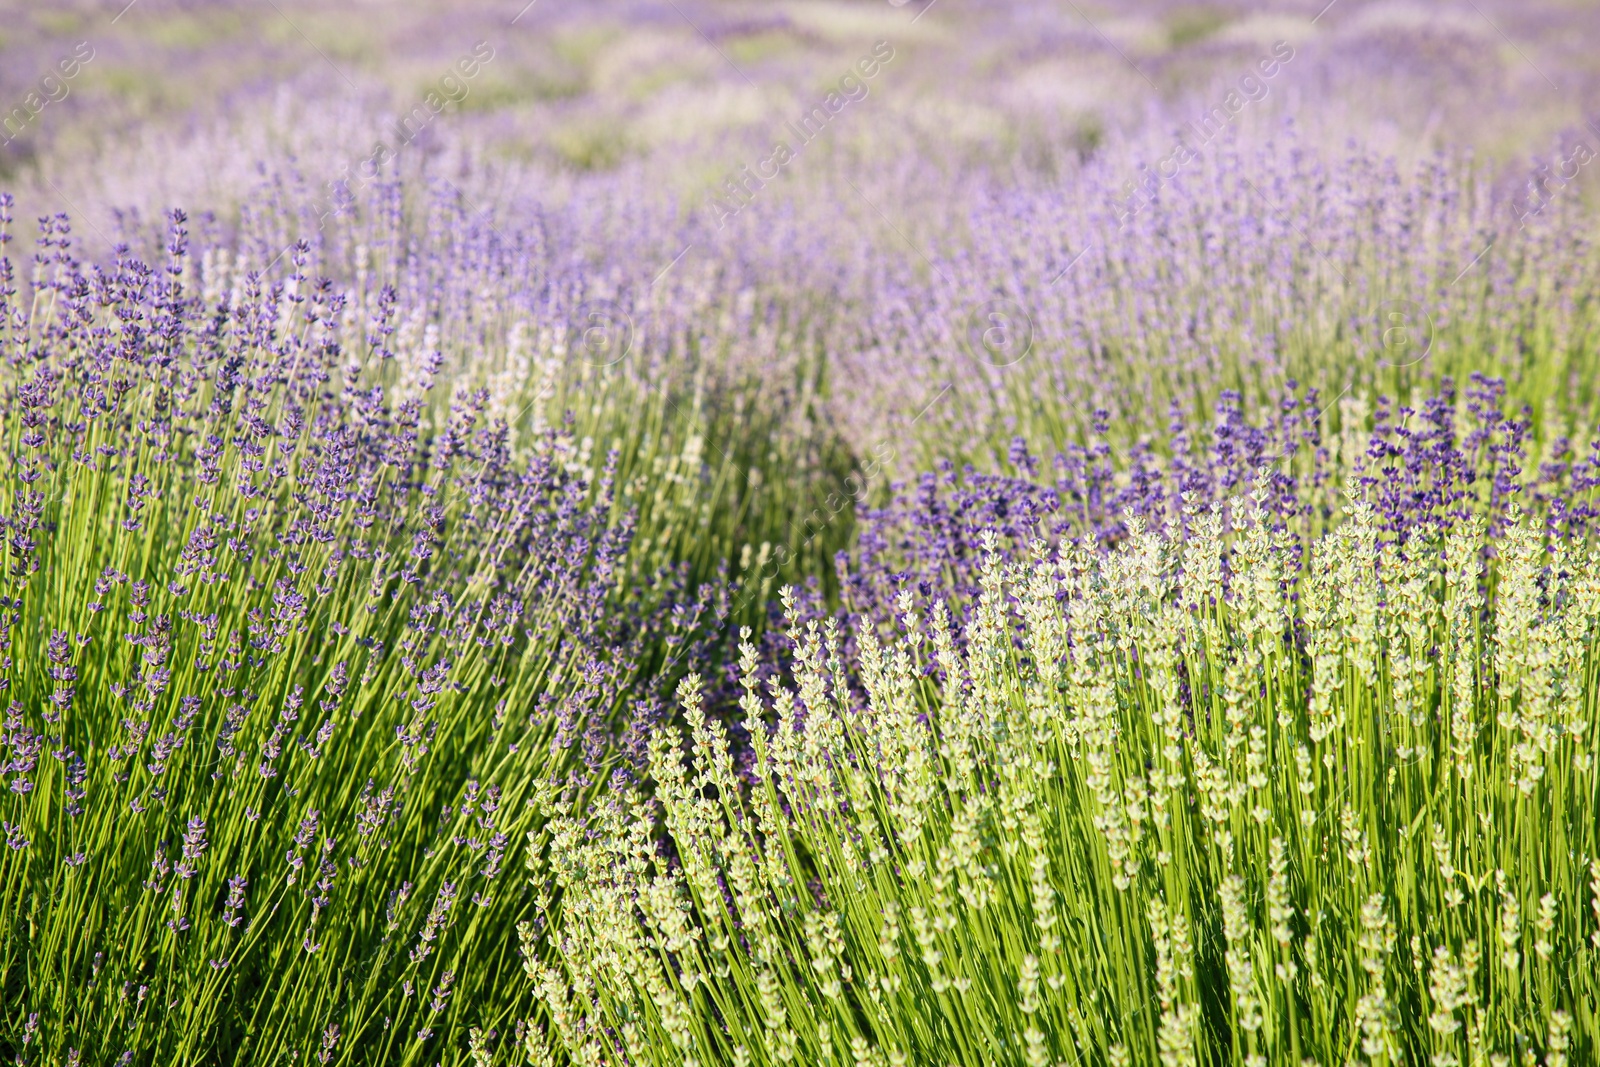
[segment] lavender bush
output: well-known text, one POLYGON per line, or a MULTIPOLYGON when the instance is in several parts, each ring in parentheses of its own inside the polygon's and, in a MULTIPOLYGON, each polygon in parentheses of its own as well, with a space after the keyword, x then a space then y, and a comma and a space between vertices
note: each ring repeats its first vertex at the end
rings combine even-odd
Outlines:
POLYGON ((266 285, 253 273, 215 303, 194 295, 182 215, 175 215, 166 260, 154 267, 124 255, 105 269, 74 260, 63 219, 45 220, 25 301, 0 258, 7 448, 3 900, 0 987, 22 1030, 18 1054, 94 1062, 275 1061, 289 1051, 374 1062, 407 1061, 515 1026, 505 933, 529 913, 529 896, 507 871, 529 826, 532 785, 555 772, 577 796, 591 792, 644 741, 658 689, 640 667, 695 663, 698 614, 712 614, 680 568, 649 570, 635 510, 618 490, 618 456, 596 457, 555 426, 513 453, 506 421, 487 418, 488 390, 463 386, 441 405, 438 354, 396 355, 393 289, 352 326, 342 294, 301 274, 302 246, 289 282, 266 285))
MULTIPOLYGON (((976 604, 960 633, 939 599, 924 617, 910 591, 895 601, 902 632, 883 643, 867 628, 850 654, 837 626, 791 618, 785 677, 762 680, 756 646, 745 643, 740 666, 747 759, 703 707, 697 677, 680 688, 687 728, 659 730, 650 747, 651 792, 619 792, 582 811, 560 806, 528 857, 544 920, 521 927, 528 978, 547 1008, 550 1039, 572 1063, 1154 1063, 1572 1064, 1595 1055, 1595 953, 1600 950, 1600 865, 1594 840, 1597 556, 1552 544, 1513 507, 1498 542, 1492 596, 1485 597, 1482 522, 1386 544, 1370 504, 1313 545, 1300 597, 1291 596, 1289 535, 1273 524, 1264 488, 1224 520, 1190 509, 1186 537, 1132 520, 1125 541, 1106 555, 1082 546, 1008 563, 986 537, 976 604)), ((552 1063, 540 1036, 527 1048, 534 1062, 552 1063)))

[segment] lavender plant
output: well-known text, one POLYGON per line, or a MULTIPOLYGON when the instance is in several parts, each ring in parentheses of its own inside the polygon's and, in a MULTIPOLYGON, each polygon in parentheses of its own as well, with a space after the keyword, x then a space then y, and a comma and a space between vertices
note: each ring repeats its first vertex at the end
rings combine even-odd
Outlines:
MULTIPOLYGON (((0 257, 0 328, 6 444, 4 687, 0 973, 6 1040, 24 1062, 271 1062, 315 1055, 320 1062, 419 1062, 470 1041, 483 1048, 512 1034, 518 1019, 507 936, 531 902, 505 875, 535 817, 528 803, 533 782, 554 773, 583 796, 642 745, 658 692, 639 666, 690 665, 715 593, 638 553, 638 514, 618 485, 618 454, 602 459, 558 425, 513 450, 507 420, 489 418, 490 391, 467 382, 440 400, 438 351, 395 350, 396 291, 382 289, 369 316, 352 317, 344 294, 305 275, 306 246, 294 250, 289 281, 269 285, 250 272, 219 297, 195 292, 184 218, 175 213, 164 263, 149 266, 124 253, 104 268, 75 260, 64 219, 44 219, 26 297, 0 257)), ((677 514, 657 497, 657 525, 677 514)))
MULTIPOLYGON (((651 791, 612 794, 586 810, 551 802, 552 821, 528 859, 543 921, 521 927, 525 965, 559 1053, 574 1063, 1324 1064, 1586 1062, 1600 1042, 1593 1007, 1600 936, 1600 870, 1593 819, 1600 557, 1553 540, 1513 508, 1485 592, 1484 525, 1474 520, 1387 544, 1370 504, 1314 544, 1299 598, 1291 597, 1289 535, 1272 523, 1265 480, 1231 512, 1195 509, 1158 531, 1131 517, 1126 540, 1107 554, 1082 545, 1007 562, 989 537, 977 607, 961 634, 939 600, 923 614, 909 591, 896 604, 904 630, 887 644, 865 629, 851 658, 835 624, 802 623, 792 604, 790 680, 761 681, 756 646, 743 645, 745 754, 704 710, 696 678, 680 687, 687 731, 659 730, 650 743, 651 791)), ((534 1063, 553 1062, 538 1038, 527 1046, 534 1063)))

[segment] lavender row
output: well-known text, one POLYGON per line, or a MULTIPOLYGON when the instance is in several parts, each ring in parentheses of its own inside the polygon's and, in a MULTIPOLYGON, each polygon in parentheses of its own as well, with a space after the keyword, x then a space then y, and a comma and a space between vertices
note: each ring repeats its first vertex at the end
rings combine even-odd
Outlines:
POLYGON ((0 981, 9 1045, 23 1058, 123 1064, 276 1059, 291 1053, 388 1061, 461 1046, 472 1028, 500 1028, 516 1003, 503 941, 531 905, 515 875, 541 782, 578 797, 643 753, 670 675, 699 663, 717 604, 684 565, 655 566, 638 545, 678 514, 669 499, 641 526, 614 452, 599 456, 565 424, 513 429, 491 413, 488 386, 443 378, 441 353, 402 348, 397 292, 382 288, 368 314, 353 315, 345 293, 305 273, 306 246, 292 248, 286 282, 245 274, 229 294, 202 291, 181 212, 173 214, 163 259, 148 265, 124 250, 104 266, 75 259, 64 219, 46 220, 26 288, 0 257, 0 420, 5 437, 0 684, 7 705, 0 734, 0 981))
MULTIPOLYGON (((863 624, 893 628, 904 594, 923 606, 942 599, 962 619, 976 605, 981 566, 990 552, 1014 563, 1077 548, 1103 554, 1127 542, 1134 524, 1181 539, 1217 523, 1224 535, 1248 515, 1258 515, 1281 535, 1287 581, 1303 581, 1309 546, 1341 525, 1354 506, 1370 507, 1378 545, 1398 547, 1481 527, 1486 558, 1493 558, 1513 515, 1536 525, 1547 545, 1573 548, 1592 543, 1600 516, 1600 426, 1540 440, 1529 406, 1512 407, 1504 380, 1474 373, 1462 389, 1446 378, 1440 391, 1401 404, 1388 397, 1343 397, 1328 405, 1315 389, 1292 388, 1251 412, 1236 393, 1225 391, 1206 420, 1188 418, 1174 404, 1164 433, 1125 452, 1108 441, 1110 415, 1097 411, 1089 439, 1041 457, 1017 436, 998 471, 946 460, 912 480, 893 483, 879 507, 864 501, 855 514, 855 544, 835 559, 836 600, 817 582, 795 593, 801 620, 834 619, 847 635, 863 624)), ((1227 596, 1232 571, 1224 552, 1218 594, 1227 596)), ((769 641, 784 645, 776 625, 769 641)))

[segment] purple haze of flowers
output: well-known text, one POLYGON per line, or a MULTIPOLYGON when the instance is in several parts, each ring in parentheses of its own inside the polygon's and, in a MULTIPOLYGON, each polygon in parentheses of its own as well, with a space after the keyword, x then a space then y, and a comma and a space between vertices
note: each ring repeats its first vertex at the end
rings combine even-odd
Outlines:
MULTIPOLYGON (((1104 412, 1095 418, 1096 437, 1041 461, 1020 437, 1012 441, 1005 473, 988 473, 946 462, 909 484, 897 483, 886 506, 860 512, 857 548, 838 557, 845 618, 890 621, 899 592, 912 590, 922 602, 941 596, 960 612, 975 602, 985 534, 994 534, 1004 556, 1023 559, 1035 542, 1107 549, 1126 538, 1130 516, 1155 529, 1171 523, 1186 534, 1192 509, 1230 514, 1235 502, 1259 491, 1271 523, 1291 534, 1297 566, 1308 541, 1337 521, 1353 493, 1373 503, 1382 540, 1403 542, 1419 534, 1438 535, 1471 518, 1485 522, 1492 542, 1513 503, 1541 518, 1550 536, 1583 542, 1595 532, 1600 512, 1600 430, 1592 430, 1581 453, 1568 435, 1550 440, 1541 459, 1530 458, 1531 413, 1503 411, 1505 382, 1475 374, 1462 394, 1450 382, 1412 407, 1380 398, 1366 416, 1360 403, 1345 404, 1345 425, 1331 434, 1316 391, 1291 388, 1257 419, 1246 417, 1236 394, 1224 392, 1207 423, 1196 426, 1174 410, 1160 450, 1145 442, 1121 456, 1104 440, 1104 412)), ((821 601, 803 596, 804 614, 821 617, 821 601)))

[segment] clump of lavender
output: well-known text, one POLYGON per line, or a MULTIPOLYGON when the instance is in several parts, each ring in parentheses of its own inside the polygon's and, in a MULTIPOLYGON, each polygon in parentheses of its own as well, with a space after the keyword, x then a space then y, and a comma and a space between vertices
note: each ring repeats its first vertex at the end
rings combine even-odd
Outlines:
POLYGON ((1600 555, 1557 538, 1513 504, 1492 538, 1481 516, 1386 539, 1380 514, 1365 502, 1310 545, 1297 596, 1288 574, 1289 539, 1263 492, 1156 531, 1134 517, 1113 549, 1073 543, 1008 561, 994 533, 981 544, 977 598, 965 623, 907 591, 896 600, 897 633, 861 628, 851 653, 837 624, 806 621, 789 601, 791 653, 768 678, 754 643, 743 643, 739 676, 750 767, 743 773, 726 729, 704 710, 697 678, 680 687, 685 727, 661 729, 651 744, 649 790, 624 790, 584 810, 555 809, 544 847, 527 852, 539 917, 520 928, 532 987, 546 1007, 549 1037, 572 1062, 654 1064, 1194 1064, 1587 1062, 1600 1047, 1592 1013, 1600 938, 1600 850, 1591 802, 1600 780, 1596 669, 1600 648, 1600 555))
MULTIPOLYGON (((523 1009, 506 940, 532 904, 506 877, 537 818, 530 802, 549 778, 569 797, 586 796, 628 763, 624 742, 667 694, 640 669, 693 667, 714 597, 640 540, 667 541, 677 502, 659 497, 643 522, 617 452, 599 455, 566 424, 544 425, 514 444, 508 416, 494 417, 482 367, 444 378, 440 350, 405 332, 403 295, 386 285, 365 301, 305 273, 306 246, 293 248, 285 282, 242 271, 221 282, 189 255, 186 216, 174 212, 162 261, 145 264, 125 249, 105 265, 77 261, 64 217, 42 219, 30 285, 0 255, 0 429, 5 441, 0 561, 0 823, 0 994, 6 1043, 26 1018, 25 1060, 142 1063, 279 1061, 298 1055, 372 1064, 451 1056, 473 1028, 506 1030, 523 1009)), ((685 463, 677 476, 698 486, 699 466, 685 463)), ((684 422, 655 427, 669 441, 684 422)))

